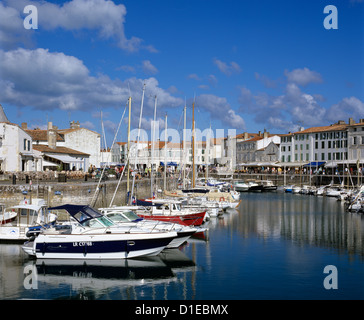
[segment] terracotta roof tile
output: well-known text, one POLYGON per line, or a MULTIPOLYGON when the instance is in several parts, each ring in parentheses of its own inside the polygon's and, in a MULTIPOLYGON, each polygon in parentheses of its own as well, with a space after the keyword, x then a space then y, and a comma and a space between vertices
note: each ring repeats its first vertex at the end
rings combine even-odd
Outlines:
POLYGON ((74 155, 82 155, 86 156, 90 154, 85 153, 72 149, 65 147, 56 147, 55 149, 51 148, 47 145, 34 145, 33 143, 33 149, 45 153, 43 152, 50 153, 71 154, 74 155))

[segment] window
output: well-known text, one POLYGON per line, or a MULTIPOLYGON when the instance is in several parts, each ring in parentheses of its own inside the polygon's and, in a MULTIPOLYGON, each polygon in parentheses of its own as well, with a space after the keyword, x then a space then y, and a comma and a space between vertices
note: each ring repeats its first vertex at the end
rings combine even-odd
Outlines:
POLYGON ((282 155, 282 160, 280 161, 285 162, 285 157, 286 156, 282 155))
POLYGON ((316 140, 315 145, 315 149, 318 149, 318 142, 316 140))
POLYGON ((331 141, 328 141, 328 148, 331 148, 331 141))
POLYGON ((26 150, 30 151, 30 140, 27 141, 28 145, 28 149, 26 150))
POLYGON ((357 137, 353 137, 353 143, 354 145, 357 144, 357 137))
POLYGON ((315 158, 316 162, 318 159, 318 155, 319 154, 315 153, 315 158))
POLYGON ((325 147, 325 141, 322 141, 321 146, 322 149, 326 148, 325 147))
POLYGON ((328 153, 328 160, 331 160, 331 153, 328 153))
POLYGON ((306 144, 306 150, 309 150, 309 144, 306 144))
POLYGON ((25 140, 24 138, 24 146, 23 150, 26 150, 27 142, 26 138, 25 140))
POLYGON ((321 155, 321 160, 325 160, 325 154, 323 152, 321 155))

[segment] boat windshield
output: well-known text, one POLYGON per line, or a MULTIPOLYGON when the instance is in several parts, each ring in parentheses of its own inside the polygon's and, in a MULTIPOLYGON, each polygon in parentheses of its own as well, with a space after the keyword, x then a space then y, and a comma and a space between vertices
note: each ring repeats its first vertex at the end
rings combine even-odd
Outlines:
POLYGON ((129 221, 139 220, 141 219, 138 215, 131 211, 125 211, 124 210, 123 215, 125 215, 126 218, 130 220, 129 221))
POLYGON ((130 220, 128 219, 120 213, 109 213, 107 216, 108 218, 114 222, 129 222, 130 220))
POLYGON ((114 225, 114 222, 108 218, 104 216, 100 216, 100 217, 83 221, 81 224, 84 226, 92 228, 100 228, 109 227, 114 225))

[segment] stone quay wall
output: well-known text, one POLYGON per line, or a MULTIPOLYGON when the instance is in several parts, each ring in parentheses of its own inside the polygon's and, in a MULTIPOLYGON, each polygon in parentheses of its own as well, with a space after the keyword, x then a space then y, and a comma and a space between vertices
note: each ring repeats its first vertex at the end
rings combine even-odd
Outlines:
MULTIPOLYGON (((91 204, 93 198, 99 182, 94 179, 86 181, 82 180, 72 180, 70 179, 65 182, 51 181, 26 182, 18 180, 15 184, 8 180, 1 181, 0 186, 0 202, 8 206, 17 205, 21 201, 25 199, 30 200, 36 198, 41 198, 46 200, 48 206, 56 206, 64 204, 91 204)), ((340 184, 343 180, 346 185, 357 185, 358 177, 322 175, 304 175, 292 174, 284 176, 283 174, 247 173, 233 174, 233 179, 229 176, 208 175, 212 178, 221 179, 233 182, 233 181, 253 179, 254 180, 271 180, 279 186, 294 184, 298 185, 303 184, 309 184, 317 186, 322 185, 327 185, 333 180, 335 184, 340 184)), ((98 195, 96 199, 95 207, 108 207, 113 197, 119 181, 115 179, 110 179, 100 183, 98 195)), ((135 180, 134 189, 134 195, 139 198, 150 197, 151 193, 150 184, 150 179, 146 178, 135 180)), ((127 185, 126 179, 122 180, 119 186, 113 202, 114 205, 121 205, 126 203, 127 185)), ((177 188, 177 180, 178 176, 167 178, 167 189, 170 190, 177 188)), ((161 177, 155 180, 156 189, 163 189, 163 178, 161 177)), ((363 176, 359 177, 359 184, 362 184, 363 176)), ((132 190, 132 179, 130 179, 130 190, 132 190)))

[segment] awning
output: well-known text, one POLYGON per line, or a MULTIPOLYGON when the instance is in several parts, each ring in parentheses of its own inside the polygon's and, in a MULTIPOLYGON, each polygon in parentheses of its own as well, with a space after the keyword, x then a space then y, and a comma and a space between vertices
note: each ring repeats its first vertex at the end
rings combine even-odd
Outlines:
POLYGON ((308 162, 281 162, 279 163, 278 163, 280 167, 297 167, 297 168, 308 164, 308 162))
MULTIPOLYGON (((358 165, 358 160, 342 160, 340 161, 330 161, 325 164, 325 167, 330 168, 337 167, 339 165, 349 166, 350 165, 358 165)), ((364 163, 361 161, 359 161, 359 165, 364 163)))
MULTIPOLYGON (((169 162, 168 161, 167 166, 177 166, 177 163, 175 162, 169 162)), ((163 166, 164 166, 164 162, 160 162, 160 165, 163 166)))
POLYGON ((309 163, 304 165, 306 167, 317 167, 325 164, 327 162, 322 161, 324 162, 313 161, 309 163))
POLYGON ((253 167, 280 167, 281 165, 276 162, 251 162, 247 163, 242 163, 238 164, 238 166, 253 167))
POLYGON ((56 163, 51 162, 44 160, 43 159, 42 165, 43 163, 43 167, 52 167, 50 166, 54 167, 56 167, 59 165, 56 163))
POLYGON ((82 163, 85 161, 82 159, 78 159, 69 155, 52 155, 46 154, 47 157, 53 158, 60 161, 64 163, 69 163, 67 164, 74 163, 82 163))

